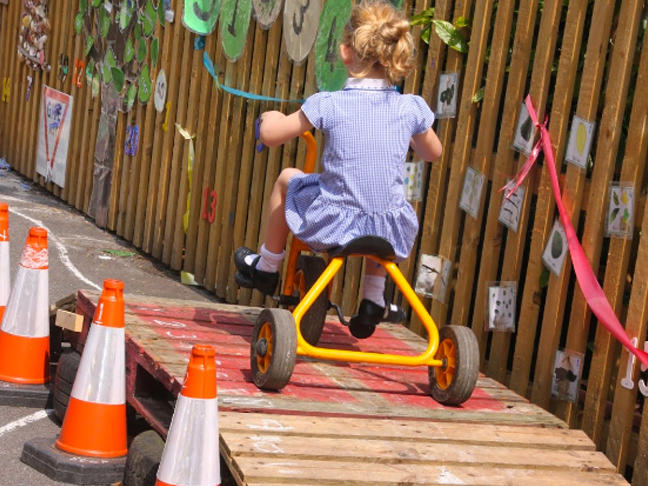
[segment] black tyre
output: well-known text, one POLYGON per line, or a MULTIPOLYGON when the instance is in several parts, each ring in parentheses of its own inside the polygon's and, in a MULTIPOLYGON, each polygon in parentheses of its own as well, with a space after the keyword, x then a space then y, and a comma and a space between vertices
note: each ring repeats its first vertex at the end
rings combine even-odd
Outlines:
POLYGON ((54 380, 54 384, 52 394, 53 407, 57 418, 62 422, 64 418, 72 390, 73 385, 79 366, 82 355, 73 349, 65 349, 62 353, 58 362, 56 375, 54 380))
MULTIPOLYGON (((324 326, 329 305, 329 300, 328 291, 325 289, 312 304, 301 320, 300 326, 301 334, 306 341, 313 346, 316 346, 321 336, 324 326)), ((313 286, 317 280, 324 271, 326 267, 325 261, 319 257, 304 255, 300 255, 298 259, 295 277, 295 290, 299 295, 300 301, 313 286)))
POLYGON ((129 448, 124 471, 123 486, 155 486, 157 473, 164 448, 164 440, 153 430, 147 430, 137 435, 132 442, 129 448))
POLYGON ((444 365, 438 368, 430 366, 428 371, 432 397, 440 403, 450 405, 457 405, 466 401, 473 393, 479 374, 479 349, 476 337, 470 328, 463 326, 449 325, 440 329, 439 336, 439 347, 435 358, 443 360, 444 365))
POLYGON ((289 381, 294 369, 296 359, 297 339, 296 325, 292 315, 288 310, 272 308, 263 310, 259 315, 255 324, 251 344, 251 370, 254 383, 261 389, 278 390, 284 387, 289 381))

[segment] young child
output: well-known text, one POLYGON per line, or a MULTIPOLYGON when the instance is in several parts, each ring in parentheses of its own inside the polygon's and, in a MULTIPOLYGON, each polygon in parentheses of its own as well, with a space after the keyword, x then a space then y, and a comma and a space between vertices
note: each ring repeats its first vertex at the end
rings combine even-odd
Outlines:
MULTIPOLYGON (((393 85, 408 75, 414 65, 414 48, 409 23, 402 13, 386 1, 365 0, 354 7, 339 49, 349 77, 343 90, 336 92, 320 92, 309 97, 300 110, 287 116, 275 110, 261 114, 260 139, 266 146, 277 146, 295 138, 314 127, 323 131, 325 141, 321 161, 323 170, 321 174, 306 174, 295 168, 284 169, 276 181, 270 200, 266 238, 259 255, 244 246, 235 251, 234 261, 243 279, 265 294, 273 294, 279 281, 278 269, 285 255, 285 245, 290 231, 317 253, 345 244, 358 237, 372 235, 383 237, 393 245, 398 262, 408 257, 418 231, 418 217, 404 196, 402 176, 405 159, 410 145, 422 160, 435 161, 442 153, 441 143, 432 129, 434 114, 420 96, 398 94, 393 85)), ((367 261, 359 311, 352 319, 357 324, 373 326, 384 320, 399 321, 405 316, 395 306, 387 307, 383 297, 387 272, 374 262, 367 261)))

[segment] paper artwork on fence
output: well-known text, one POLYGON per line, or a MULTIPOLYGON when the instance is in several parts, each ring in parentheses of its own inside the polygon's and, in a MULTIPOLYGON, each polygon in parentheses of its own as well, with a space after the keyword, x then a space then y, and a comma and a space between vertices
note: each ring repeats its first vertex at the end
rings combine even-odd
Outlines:
POLYGON ((487 282, 487 299, 486 303, 487 307, 486 312, 488 319, 486 323, 486 331, 505 332, 514 332, 516 319, 516 297, 517 283, 512 281, 504 281, 502 282, 487 282))
POLYGON ((197 34, 206 36, 210 34, 214 31, 220 11, 220 0, 184 0, 184 5, 182 18, 182 22, 188 30, 197 34))
POLYGON ((72 114, 73 97, 44 85, 42 93, 42 109, 39 126, 37 166, 37 172, 60 187, 65 187, 65 175, 72 114))
POLYGON ((458 72, 446 73, 440 75, 439 86, 438 91, 436 117, 440 119, 445 118, 455 118, 457 110, 458 82, 458 72))
POLYGON ((554 364, 552 390, 552 396, 565 401, 576 402, 578 398, 578 394, 584 359, 584 354, 565 349, 562 350, 557 350, 554 364))
POLYGON ((543 254, 542 259, 544 263, 556 276, 560 276, 564 263, 568 249, 566 235, 560 221, 556 219, 543 254))
POLYGON ((404 192, 406 199, 410 202, 420 201, 422 198, 422 184, 424 165, 425 162, 421 161, 415 162, 407 162, 404 164, 403 183, 404 192))
POLYGON ((341 58, 339 50, 345 27, 348 23, 351 15, 352 3, 347 0, 327 0, 324 5, 319 24, 319 30, 314 44, 315 64, 315 72, 317 84, 320 91, 337 91, 343 88, 348 75, 346 68, 341 58))
POLYGON ((484 179, 484 175, 472 167, 468 167, 465 178, 459 203, 460 207, 475 219, 477 219, 484 179))
POLYGON ((629 182, 611 182, 609 189, 609 203, 605 229, 607 237, 632 238, 634 223, 634 186, 629 182))
POLYGON ((531 153, 534 145, 535 131, 535 127, 524 102, 522 103, 519 115, 512 147, 516 150, 527 155, 531 153))
POLYGON ((317 34, 320 17, 322 9, 321 0, 285 0, 283 20, 283 34, 288 56, 295 64, 299 65, 303 63, 310 52, 313 46, 317 34))
POLYGON ((236 0, 235 2, 223 0, 221 8, 220 19, 220 34, 223 51, 226 56, 231 62, 235 62, 239 58, 243 52, 245 47, 252 9, 251 0, 236 0))
POLYGON ((283 5, 283 0, 252 0, 253 12, 254 19, 255 19, 262 29, 267 30, 274 24, 278 17, 283 5))
POLYGON ((450 275, 451 264, 449 260, 443 257, 424 254, 421 254, 418 272, 414 291, 418 294, 432 298, 443 303, 446 299, 447 287, 450 275))
POLYGON ((574 116, 572 123, 569 139, 566 151, 565 159, 575 165, 586 170, 595 128, 595 123, 576 116, 574 116))
POLYGON ((154 104, 156 111, 161 113, 164 109, 166 100, 167 92, 167 83, 165 71, 161 68, 157 76, 155 88, 154 93, 154 104))
POLYGON ((41 69, 45 71, 50 71, 51 67, 45 58, 46 54, 46 44, 51 27, 48 18, 48 6, 49 0, 24 0, 24 7, 21 16, 20 27, 18 39, 18 56, 21 62, 26 62, 27 66, 35 70, 41 69))
MULTIPOLYGON (((498 220, 503 224, 516 233, 519 226, 520 214, 525 194, 525 190, 524 186, 519 186, 508 199, 506 198, 507 190, 503 190, 502 202, 498 220)), ((509 180, 506 182, 510 183, 513 181, 509 180)))

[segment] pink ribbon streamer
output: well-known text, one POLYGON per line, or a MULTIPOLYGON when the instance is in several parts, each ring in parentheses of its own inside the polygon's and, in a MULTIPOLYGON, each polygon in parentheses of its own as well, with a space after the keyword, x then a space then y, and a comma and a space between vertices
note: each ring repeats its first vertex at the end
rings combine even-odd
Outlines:
POLYGON ((546 128, 548 117, 545 117, 545 122, 540 125, 529 94, 524 101, 534 125, 540 130, 540 138, 528 159, 513 181, 512 181, 501 189, 507 189, 513 184, 513 189, 507 192, 506 198, 511 196, 527 175, 539 155, 540 149, 544 152, 551 180, 552 187, 559 213, 561 222, 566 235, 573 266, 580 287, 590 308, 601 324, 620 342, 648 368, 648 354, 633 345, 607 299, 595 275, 581 246, 568 214, 562 201, 558 177, 555 166, 555 157, 548 130, 546 128))

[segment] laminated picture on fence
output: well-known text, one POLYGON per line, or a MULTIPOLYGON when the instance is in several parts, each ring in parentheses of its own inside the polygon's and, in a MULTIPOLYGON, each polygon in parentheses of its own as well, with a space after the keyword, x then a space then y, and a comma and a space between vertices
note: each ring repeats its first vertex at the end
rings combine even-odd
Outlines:
POLYGON ((565 159, 575 165, 583 169, 587 169, 588 162, 595 128, 595 123, 576 116, 574 116, 572 123, 569 139, 566 151, 565 159))
POLYGON ((420 201, 422 198, 422 184, 424 165, 424 161, 419 161, 415 162, 407 162, 404 164, 403 175, 403 186, 406 199, 410 202, 420 201))
POLYGON ((556 276, 560 276, 564 263, 568 249, 566 235, 558 219, 556 219, 549 237, 547 244, 543 253, 542 259, 547 268, 553 272, 556 276))
POLYGON ((535 134, 536 130, 525 103, 522 103, 519 114, 514 138, 512 148, 527 155, 531 154, 534 144, 535 134))
MULTIPOLYGON (((512 231, 517 232, 519 225, 520 215, 525 194, 525 190, 524 186, 518 186, 514 192, 507 198, 508 191, 503 191, 502 202, 499 215, 498 220, 512 231)), ((509 178, 507 184, 512 182, 509 178)))
POLYGON ((516 295, 517 283, 510 281, 504 281, 502 282, 488 282, 487 285, 486 315, 488 319, 486 326, 486 331, 503 332, 514 332, 516 320, 516 295))
POLYGON ((436 117, 440 119, 445 118, 456 118, 458 89, 458 73, 445 73, 440 75, 437 99, 437 104, 436 117))
POLYGON ((47 182, 51 181, 60 187, 64 187, 72 113, 73 98, 65 93, 60 92, 44 85, 42 92, 41 112, 38 132, 37 173, 45 177, 47 182))
POLYGON ((461 208, 469 214, 475 219, 477 219, 481 198, 481 194, 483 186, 484 178, 483 174, 471 167, 468 167, 466 173, 459 204, 461 208))
POLYGON ((253 16, 261 28, 265 30, 269 29, 276 21, 283 5, 283 0, 252 0, 253 16))
POLYGON ((578 353, 573 351, 564 349, 556 352, 553 376, 552 391, 552 396, 561 400, 565 400, 576 403, 578 397, 578 393, 582 370, 583 361, 584 357, 582 353, 578 353))
POLYGON ((441 302, 445 302, 448 281, 450 276, 451 265, 449 260, 443 257, 425 254, 421 254, 418 272, 414 291, 418 294, 430 297, 441 302))
POLYGON ((606 236, 610 237, 625 238, 632 239, 634 223, 634 187, 632 183, 628 182, 611 182, 608 191, 609 197, 608 213, 606 219, 606 236))

